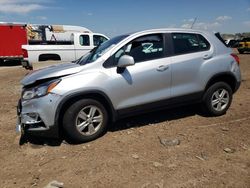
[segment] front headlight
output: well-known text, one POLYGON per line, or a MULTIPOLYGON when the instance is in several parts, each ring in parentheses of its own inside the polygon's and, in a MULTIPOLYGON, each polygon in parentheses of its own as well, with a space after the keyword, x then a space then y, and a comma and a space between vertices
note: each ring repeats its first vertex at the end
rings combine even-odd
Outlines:
POLYGON ((26 89, 23 91, 22 98, 25 100, 29 100, 35 98, 41 97, 46 95, 51 92, 51 90, 62 80, 58 79, 57 80, 53 80, 42 84, 32 88, 26 89))

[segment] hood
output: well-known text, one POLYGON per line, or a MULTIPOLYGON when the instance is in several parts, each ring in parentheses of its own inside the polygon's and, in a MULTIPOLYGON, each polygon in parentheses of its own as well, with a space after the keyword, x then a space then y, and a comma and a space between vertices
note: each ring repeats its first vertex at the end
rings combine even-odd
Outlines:
POLYGON ((41 69, 33 71, 25 76, 21 81, 21 84, 25 86, 35 83, 36 81, 53 78, 73 74, 81 71, 81 67, 79 64, 71 63, 62 63, 64 64, 55 65, 51 66, 41 69))

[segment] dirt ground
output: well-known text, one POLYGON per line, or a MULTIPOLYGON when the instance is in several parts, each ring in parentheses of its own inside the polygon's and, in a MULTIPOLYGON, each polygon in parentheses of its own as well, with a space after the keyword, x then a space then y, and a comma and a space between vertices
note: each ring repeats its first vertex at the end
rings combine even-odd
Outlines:
MULTIPOLYGON (((43 187, 54 180, 64 183, 64 187, 69 188, 92 187, 134 187, 138 188, 189 187, 250 187, 250 54, 240 55, 242 75, 242 84, 239 90, 234 96, 233 102, 226 115, 219 117, 203 117, 194 105, 175 109, 160 111, 122 120, 111 127, 106 135, 90 143, 75 145, 68 144, 64 141, 56 146, 26 143, 20 146, 19 143, 20 135, 15 132, 17 102, 20 96, 21 87, 19 81, 28 72, 20 66, 0 66, 0 188, 6 188, 43 187), (161 144, 159 139, 180 139, 180 144, 176 146, 165 146, 161 144)), ((40 68, 46 64, 39 64, 40 68)))

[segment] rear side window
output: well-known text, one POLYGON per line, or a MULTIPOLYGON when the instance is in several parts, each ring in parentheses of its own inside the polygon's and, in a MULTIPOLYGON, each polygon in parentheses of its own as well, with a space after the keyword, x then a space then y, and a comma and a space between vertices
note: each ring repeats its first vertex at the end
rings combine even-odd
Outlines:
POLYGON ((174 48, 174 53, 177 55, 191 53, 207 50, 210 48, 210 44, 209 43, 203 36, 199 34, 181 33, 173 33, 172 36, 174 48))
POLYGON ((90 46, 90 40, 89 35, 81 35, 79 39, 81 47, 82 46, 90 46))
POLYGON ((197 35, 198 37, 199 43, 200 51, 207 50, 211 49, 210 48, 210 45, 208 41, 201 35, 197 35))

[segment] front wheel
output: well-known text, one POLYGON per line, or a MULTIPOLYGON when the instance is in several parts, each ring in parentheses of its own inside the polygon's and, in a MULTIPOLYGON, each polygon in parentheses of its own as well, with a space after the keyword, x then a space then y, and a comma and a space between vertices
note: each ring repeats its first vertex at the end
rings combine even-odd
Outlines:
POLYGON ((207 113, 208 111, 209 115, 218 116, 225 114, 229 107, 230 107, 232 100, 232 90, 230 86, 227 83, 223 82, 218 82, 209 87, 205 93, 203 100, 203 106, 207 113))
POLYGON ((63 127, 66 132, 67 135, 74 141, 82 143, 83 142, 87 142, 95 139, 99 137, 106 131, 108 119, 108 115, 106 110, 103 105, 99 102, 95 100, 91 99, 82 99, 72 104, 66 111, 63 118, 63 127))

